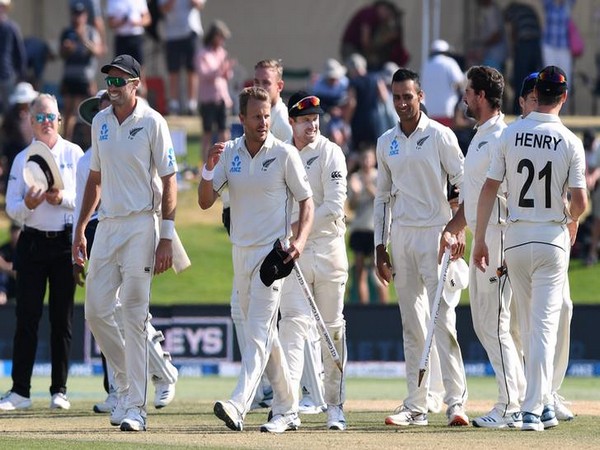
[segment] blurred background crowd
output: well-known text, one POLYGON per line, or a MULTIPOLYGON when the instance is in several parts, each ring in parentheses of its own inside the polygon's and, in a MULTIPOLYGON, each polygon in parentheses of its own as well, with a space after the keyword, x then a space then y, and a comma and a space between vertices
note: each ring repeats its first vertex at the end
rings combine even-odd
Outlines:
MULTIPOLYGON (((600 92, 600 56, 595 54, 600 17, 600 1, 564 0, 437 0, 418 2, 404 0, 352 1, 340 28, 323 30, 321 16, 334 13, 319 1, 303 6, 287 0, 261 5, 224 0, 61 0, 28 2, 41 11, 23 11, 25 0, 0 0, 0 113, 2 117, 0 140, 0 190, 3 194, 12 160, 33 139, 27 107, 39 91, 57 95, 62 114, 63 136, 87 148, 85 125, 77 117, 77 105, 102 87, 98 67, 117 54, 130 53, 143 65, 141 92, 158 111, 169 116, 200 117, 202 103, 217 102, 229 111, 231 132, 203 135, 200 145, 205 148, 213 141, 236 133, 237 92, 253 82, 251 68, 248 54, 283 60, 284 100, 298 87, 320 97, 324 113, 320 131, 344 149, 350 173, 348 204, 351 246, 352 234, 372 230, 372 202, 377 169, 374 151, 377 137, 397 122, 389 88, 391 75, 404 65, 420 71, 427 115, 454 129, 465 152, 473 132, 473 121, 466 116, 462 99, 466 70, 473 65, 492 65, 504 74, 507 86, 503 110, 507 115, 518 115, 518 94, 523 78, 549 64, 561 66, 569 76, 570 90, 585 89, 593 100, 600 92), (315 38, 309 41, 288 32, 277 18, 289 16, 315 38), (68 10, 68 15, 44 21, 44 31, 52 27, 54 38, 34 27, 49 8, 68 10), (307 49, 302 55, 280 50, 284 41, 307 49), (316 59, 319 44, 336 50, 316 59), (577 8, 588 12, 585 23, 578 23, 577 8), (455 3, 452 16, 446 19, 442 10, 455 3), (249 17, 260 16, 264 20, 244 22, 246 7, 249 17), (229 17, 218 18, 211 7, 221 13, 230 8, 229 17), (324 42, 322 36, 335 36, 336 43, 324 42), (243 43, 253 51, 231 50, 244 48, 243 43), (249 36, 262 36, 255 43, 249 36), (48 67, 56 68, 50 77, 48 67)), ((600 189, 596 188, 600 174, 600 142, 592 125, 578 130, 585 143, 592 208, 573 253, 590 265, 597 263, 600 222, 600 189)), ((362 280, 353 295, 362 303, 372 297, 385 304, 388 293, 371 279, 372 296, 365 293, 373 255, 355 255, 356 279, 362 280)), ((0 253, 0 285, 4 274, 10 280, 10 270, 4 270, 4 255, 0 253)), ((580 109, 572 96, 566 112, 575 113, 580 109)), ((595 115, 595 100, 588 114, 595 115)))

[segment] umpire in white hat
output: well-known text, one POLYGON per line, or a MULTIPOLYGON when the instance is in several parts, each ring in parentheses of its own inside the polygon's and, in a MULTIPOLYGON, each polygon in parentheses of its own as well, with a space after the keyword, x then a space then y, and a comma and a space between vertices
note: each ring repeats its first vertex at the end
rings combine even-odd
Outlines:
POLYGON ((80 147, 64 139, 59 135, 60 117, 56 98, 48 94, 41 94, 32 102, 30 110, 34 139, 32 144, 18 154, 12 166, 7 190, 6 211, 11 218, 24 225, 17 244, 17 261, 15 267, 17 274, 17 289, 16 326, 13 351, 12 386, 8 393, 0 400, 0 410, 26 409, 32 406, 30 395, 32 372, 38 344, 38 325, 42 315, 47 283, 49 287, 50 350, 52 366, 50 392, 51 396, 50 409, 69 409, 70 405, 66 395, 71 338, 71 326, 75 288, 71 272, 70 246, 75 198, 76 170, 77 163, 83 153, 80 147))

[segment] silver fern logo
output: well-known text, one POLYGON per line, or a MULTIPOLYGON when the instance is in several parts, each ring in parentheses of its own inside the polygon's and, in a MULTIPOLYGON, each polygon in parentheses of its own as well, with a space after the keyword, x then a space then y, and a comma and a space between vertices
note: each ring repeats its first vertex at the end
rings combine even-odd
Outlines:
POLYGON ((275 161, 276 158, 271 158, 264 161, 263 160, 262 167, 262 171, 267 171, 267 170, 271 164, 275 161))

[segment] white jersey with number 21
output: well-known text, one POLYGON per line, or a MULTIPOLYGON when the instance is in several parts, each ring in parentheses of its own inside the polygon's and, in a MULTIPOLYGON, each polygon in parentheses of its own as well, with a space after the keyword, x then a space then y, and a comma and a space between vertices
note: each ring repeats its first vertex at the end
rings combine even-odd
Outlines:
POLYGON ((566 201, 566 188, 585 188, 585 159, 583 146, 581 140, 563 125, 558 116, 543 113, 531 112, 526 118, 516 121, 504 130, 498 151, 493 156, 487 177, 496 180, 507 180, 508 221, 543 222, 567 223, 566 201))

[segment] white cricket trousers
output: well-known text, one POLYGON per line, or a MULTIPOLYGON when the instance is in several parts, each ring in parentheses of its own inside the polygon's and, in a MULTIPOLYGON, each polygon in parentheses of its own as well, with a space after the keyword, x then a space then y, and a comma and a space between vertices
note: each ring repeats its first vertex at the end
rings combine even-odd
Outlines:
POLYGON ((273 249, 272 245, 256 247, 242 247, 234 245, 232 249, 234 276, 234 285, 237 289, 238 297, 243 321, 246 344, 242 352, 241 369, 237 384, 230 400, 244 417, 250 409, 252 401, 259 386, 262 375, 265 370, 273 388, 273 398, 272 409, 273 415, 296 412, 298 407, 298 393, 292 389, 287 362, 279 340, 277 328, 277 319, 282 289, 283 279, 277 280, 269 287, 265 286, 260 279, 260 267, 265 257, 273 249))
MULTIPOLYGON (((335 238, 320 239, 308 242, 299 259, 299 265, 335 346, 344 368, 347 356, 343 310, 345 289, 348 276, 348 262, 344 238, 340 236, 335 238)), ((294 390, 299 391, 300 380, 305 363, 304 359, 305 355, 304 349, 306 341, 312 338, 312 328, 315 322, 305 297, 294 272, 285 279, 281 304, 281 320, 279 326, 282 345, 287 357, 294 390)), ((329 405, 342 405, 345 400, 345 386, 343 374, 336 365, 323 339, 321 338, 321 352, 324 369, 324 400, 329 405)))
POLYGON ((524 400, 522 406, 522 411, 540 415, 545 404, 553 404, 552 393, 553 366, 561 308, 563 304, 563 292, 567 269, 568 253, 570 249, 568 232, 565 226, 554 223, 528 223, 518 222, 507 226, 505 258, 516 304, 523 348, 527 386, 524 400))
POLYGON ((89 326, 98 344, 114 371, 117 394, 121 396, 126 395, 124 404, 127 409, 135 407, 145 409, 148 377, 147 323, 149 311, 150 290, 154 267, 155 248, 158 242, 158 219, 153 213, 139 213, 124 218, 100 220, 97 228, 86 281, 85 315, 89 326), (121 306, 123 334, 115 318, 115 309, 118 300, 121 306))
MULTIPOLYGON (((441 268, 437 261, 438 250, 442 227, 407 227, 392 223, 391 234, 391 250, 394 279, 402 322, 408 393, 403 405, 416 412, 427 413, 427 403, 426 399, 429 387, 429 372, 419 388, 418 383, 419 364, 425 344, 431 308, 434 302, 441 268)), ((442 299, 434 333, 435 342, 438 350, 443 382, 445 389, 444 402, 448 405, 460 404, 465 405, 467 398, 466 379, 462 357, 456 334, 456 316, 455 309, 450 307, 442 299)))
POLYGON ((498 397, 494 408, 505 415, 520 411, 520 401, 524 393, 520 392, 525 382, 522 361, 510 331, 510 314, 511 290, 506 276, 499 277, 495 271, 503 264, 504 226, 496 225, 488 225, 485 239, 489 252, 489 264, 485 272, 481 272, 475 265, 471 257, 469 268, 469 295, 474 329, 487 354, 494 371, 498 390, 498 397))

